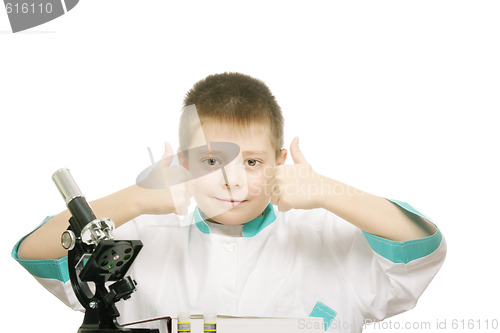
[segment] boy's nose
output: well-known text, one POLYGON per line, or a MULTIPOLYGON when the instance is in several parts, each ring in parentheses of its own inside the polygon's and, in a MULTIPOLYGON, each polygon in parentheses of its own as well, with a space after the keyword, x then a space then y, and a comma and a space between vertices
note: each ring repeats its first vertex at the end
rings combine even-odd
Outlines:
POLYGON ((235 165, 231 163, 221 169, 223 176, 221 182, 222 187, 233 187, 233 188, 246 186, 246 178, 245 167, 240 165, 235 165))

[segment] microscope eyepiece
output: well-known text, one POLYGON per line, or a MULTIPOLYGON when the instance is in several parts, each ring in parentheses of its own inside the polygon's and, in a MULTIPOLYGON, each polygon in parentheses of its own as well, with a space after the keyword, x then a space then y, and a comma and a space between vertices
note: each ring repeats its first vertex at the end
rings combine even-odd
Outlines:
POLYGON ((52 174, 52 178, 64 200, 67 206, 71 200, 77 197, 83 197, 83 195, 68 169, 66 168, 61 168, 52 174))
POLYGON ((71 223, 75 233, 78 237, 82 231, 88 224, 96 219, 96 218, 91 208, 84 197, 68 169, 64 168, 58 170, 53 174, 52 178, 62 196, 66 203, 67 208, 71 213, 74 219, 73 219, 75 223, 71 223))

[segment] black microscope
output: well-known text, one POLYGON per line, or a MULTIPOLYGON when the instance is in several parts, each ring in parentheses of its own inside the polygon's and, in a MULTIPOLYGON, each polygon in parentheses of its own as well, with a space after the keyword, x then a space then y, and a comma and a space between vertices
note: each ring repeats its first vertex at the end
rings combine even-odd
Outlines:
POLYGON ((70 225, 61 238, 62 245, 68 252, 68 266, 71 284, 77 298, 85 309, 84 321, 77 333, 112 333, 121 332, 144 333, 159 333, 159 329, 135 328, 126 328, 118 324, 117 319, 120 315, 115 305, 116 302, 130 298, 132 293, 136 290, 136 283, 131 277, 124 277, 127 271, 139 253, 144 244, 139 240, 113 240, 114 222, 108 218, 96 218, 92 210, 83 196, 68 169, 58 169, 53 175, 52 178, 64 199, 72 216, 69 221, 70 225), (89 285, 89 281, 95 285, 93 292, 89 285))

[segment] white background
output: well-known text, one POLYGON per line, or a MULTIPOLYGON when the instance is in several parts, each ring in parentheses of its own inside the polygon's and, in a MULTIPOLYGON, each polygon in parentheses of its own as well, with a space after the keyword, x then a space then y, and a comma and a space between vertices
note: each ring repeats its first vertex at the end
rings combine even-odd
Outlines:
MULTIPOLYGON (((2 240, 1 244, 1 327, 18 327, 20 332, 76 332, 83 315, 70 310, 38 285, 36 281, 9 256, 13 245, 46 217, 64 209, 64 204, 50 177, 60 167, 69 167, 89 202, 134 183, 136 175, 149 164, 148 145, 158 159, 165 139, 177 145, 177 122, 184 94, 196 81, 214 72, 239 71, 266 81, 284 110, 286 145, 298 134, 302 151, 316 171, 374 194, 406 201, 431 218, 441 228, 449 247, 445 264, 413 310, 391 319, 393 323, 435 322, 447 319, 447 332, 458 332, 451 328, 451 320, 480 320, 484 329, 486 320, 500 319, 498 272, 499 194, 499 118, 494 115, 500 108, 500 2, 491 1, 180 1, 82 0, 71 12, 51 22, 22 33, 12 34, 6 12, 0 9, 0 112, 2 240)), ((474 327, 463 331, 479 331, 477 321, 474 327)))

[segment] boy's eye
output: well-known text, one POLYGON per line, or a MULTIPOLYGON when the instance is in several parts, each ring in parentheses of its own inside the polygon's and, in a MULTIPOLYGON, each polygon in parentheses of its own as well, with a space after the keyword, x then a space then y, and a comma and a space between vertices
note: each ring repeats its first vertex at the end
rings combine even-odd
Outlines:
POLYGON ((251 167, 254 167, 261 163, 261 162, 258 161, 253 159, 250 159, 246 161, 245 164, 251 167))
POLYGON ((210 166, 215 166, 221 163, 217 160, 212 158, 208 158, 203 161, 204 162, 210 166))

